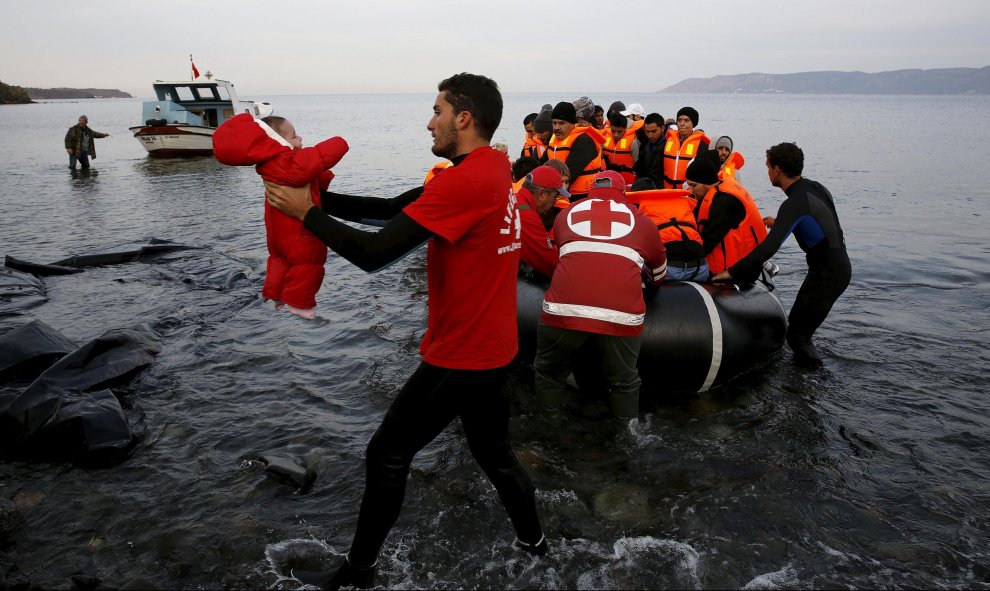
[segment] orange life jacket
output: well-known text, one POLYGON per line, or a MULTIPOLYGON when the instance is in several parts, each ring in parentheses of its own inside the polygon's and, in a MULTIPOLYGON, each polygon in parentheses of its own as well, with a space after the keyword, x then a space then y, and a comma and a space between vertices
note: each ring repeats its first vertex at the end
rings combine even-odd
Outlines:
POLYGON ((722 180, 725 178, 735 178, 736 171, 744 166, 745 160, 741 154, 737 152, 731 152, 723 164, 718 174, 719 179, 722 180))
POLYGON ((695 217, 694 210, 696 203, 692 197, 690 191, 681 189, 671 189, 667 190, 652 190, 632 192, 627 193, 628 202, 638 204, 641 211, 657 224, 660 238, 662 242, 691 241, 701 245, 702 240, 695 217))
POLYGON ((603 141, 601 134, 592 127, 583 127, 575 126, 569 135, 559 141, 556 135, 552 136, 548 150, 549 159, 555 159, 566 163, 567 158, 570 154, 571 148, 575 140, 582 135, 586 135, 594 141, 597 149, 597 154, 577 177, 571 180, 568 190, 571 194, 587 194, 591 189, 594 177, 604 169, 604 163, 601 145, 603 141))
POLYGON ((512 184, 513 193, 518 194, 521 189, 526 181, 526 177, 525 176, 512 184))
POLYGON ((620 173, 626 182, 627 188, 636 179, 636 175, 633 169, 635 163, 632 152, 633 143, 636 138, 635 130, 631 131, 627 130, 617 143, 611 134, 608 134, 602 147, 603 157, 606 163, 606 169, 614 170, 620 173))
POLYGON ((452 165, 452 162, 448 161, 442 161, 435 164, 427 174, 424 181, 424 186, 430 182, 435 176, 441 172, 446 168, 452 165))
POLYGON ((686 178, 686 170, 691 161, 696 157, 702 142, 710 143, 710 139, 702 131, 695 131, 682 142, 677 130, 670 130, 667 135, 663 153, 663 180, 664 188, 669 189, 682 188, 686 178))
POLYGON ((767 233, 761 214, 753 198, 743 186, 733 179, 727 178, 711 188, 698 205, 696 215, 699 229, 703 229, 709 218, 709 212, 715 193, 720 192, 731 195, 740 201, 745 208, 746 214, 739 226, 729 231, 721 243, 712 250, 706 258, 711 275, 715 275, 727 269, 746 256, 766 237, 767 233))
POLYGON ((537 159, 541 158, 547 148, 534 137, 527 136, 521 152, 521 157, 529 157, 537 159))

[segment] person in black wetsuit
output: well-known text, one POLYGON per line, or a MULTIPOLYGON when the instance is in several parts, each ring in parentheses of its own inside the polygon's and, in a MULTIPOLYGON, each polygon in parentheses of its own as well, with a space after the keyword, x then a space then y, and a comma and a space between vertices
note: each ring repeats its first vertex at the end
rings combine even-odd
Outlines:
POLYGON ((713 277, 713 281, 753 282, 763 269, 762 263, 775 254, 789 234, 793 233, 800 247, 806 254, 808 273, 800 288, 790 312, 787 333, 787 342, 793 351, 797 364, 808 367, 819 367, 823 362, 810 338, 828 315, 834 303, 847 287, 851 279, 851 266, 833 198, 829 191, 819 183, 802 177, 804 154, 794 143, 782 143, 768 149, 766 163, 771 184, 782 189, 787 197, 780 207, 776 217, 768 217, 764 220, 771 229, 766 238, 752 252, 725 271, 713 277))
POLYGON ((311 202, 307 188, 289 188, 266 183, 268 203, 303 222, 305 227, 341 256, 369 273, 381 269, 428 242, 427 261, 429 313, 427 329, 420 347, 423 360, 395 398, 366 450, 366 483, 353 542, 344 559, 330 571, 292 572, 300 581, 330 588, 372 586, 379 552, 401 509, 412 458, 458 417, 471 453, 492 483, 514 527, 519 548, 534 555, 545 556, 548 548, 536 510, 534 487, 508 442, 509 408, 503 389, 507 367, 519 350, 516 317, 516 282, 521 244, 512 229, 520 226, 505 156, 488 145, 502 115, 502 98, 495 81, 465 72, 442 81, 428 128, 434 137, 433 153, 453 162, 425 185, 390 200, 331 194, 323 195, 323 212, 311 202), (354 221, 387 220, 379 232, 364 231, 331 218, 327 213, 354 221))

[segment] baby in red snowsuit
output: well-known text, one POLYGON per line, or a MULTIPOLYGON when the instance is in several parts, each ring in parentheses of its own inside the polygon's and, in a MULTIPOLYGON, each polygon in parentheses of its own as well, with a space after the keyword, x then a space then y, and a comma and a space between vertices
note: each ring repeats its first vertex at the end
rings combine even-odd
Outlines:
MULTIPOLYGON (((297 186, 309 184, 314 205, 321 206, 321 190, 325 190, 333 176, 329 169, 337 163, 349 149, 347 143, 339 136, 305 149, 291 122, 281 117, 268 117, 259 120, 243 112, 221 125, 213 135, 214 156, 223 164, 240 166, 254 165, 263 179, 282 185, 297 186)), ((315 295, 322 283, 327 253, 325 244, 304 228, 302 222, 279 211, 266 203, 264 207, 269 255, 262 298, 274 300, 277 308, 284 306, 290 311, 307 319, 315 318, 315 295)))

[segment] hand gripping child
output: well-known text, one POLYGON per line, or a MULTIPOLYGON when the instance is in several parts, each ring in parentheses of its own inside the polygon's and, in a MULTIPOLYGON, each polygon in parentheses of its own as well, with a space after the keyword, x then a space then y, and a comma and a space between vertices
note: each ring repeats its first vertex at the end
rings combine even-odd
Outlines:
MULTIPOLYGON (((302 148, 302 138, 298 136, 292 123, 284 118, 272 116, 257 120, 249 114, 243 112, 220 126, 213 136, 214 156, 221 163, 234 166, 255 165, 258 173, 265 180, 283 185, 298 186, 309 184, 313 203, 321 206, 321 190, 325 190, 333 176, 330 170, 348 151, 348 144, 341 137, 334 137, 307 148, 302 148)), ((315 318, 315 295, 322 283, 327 253, 325 244, 304 228, 302 222, 281 212, 265 203, 265 221, 269 254, 262 297, 274 301, 277 309, 285 307, 291 312, 307 319, 315 318)))

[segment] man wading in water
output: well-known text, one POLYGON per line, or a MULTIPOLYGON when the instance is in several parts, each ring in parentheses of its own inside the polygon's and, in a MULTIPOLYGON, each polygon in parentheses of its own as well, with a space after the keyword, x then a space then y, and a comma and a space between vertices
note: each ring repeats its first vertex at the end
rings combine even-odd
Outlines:
POLYGON ((379 232, 365 232, 333 219, 311 203, 308 188, 288 188, 266 183, 269 204, 304 221, 304 225, 339 255, 370 273, 390 264, 429 240, 427 257, 429 320, 421 345, 422 362, 398 394, 368 446, 366 456, 366 487, 351 548, 337 568, 321 573, 293 573, 302 581, 335 589, 341 586, 372 586, 378 554, 401 509, 410 465, 415 454, 440 434, 455 417, 460 417, 471 453, 492 482, 515 528, 518 548, 543 556, 548 549, 536 511, 534 487, 508 442, 509 408, 502 390, 507 367, 517 353, 516 282, 520 252, 520 225, 505 155, 488 146, 502 116, 503 102, 497 83, 485 77, 462 72, 441 82, 428 129, 434 137, 432 152, 453 162, 424 187, 413 204, 403 196, 390 200, 331 195, 322 199, 327 212, 347 210, 352 219, 377 217, 390 220, 379 232), (394 212, 382 211, 392 205, 394 212))

